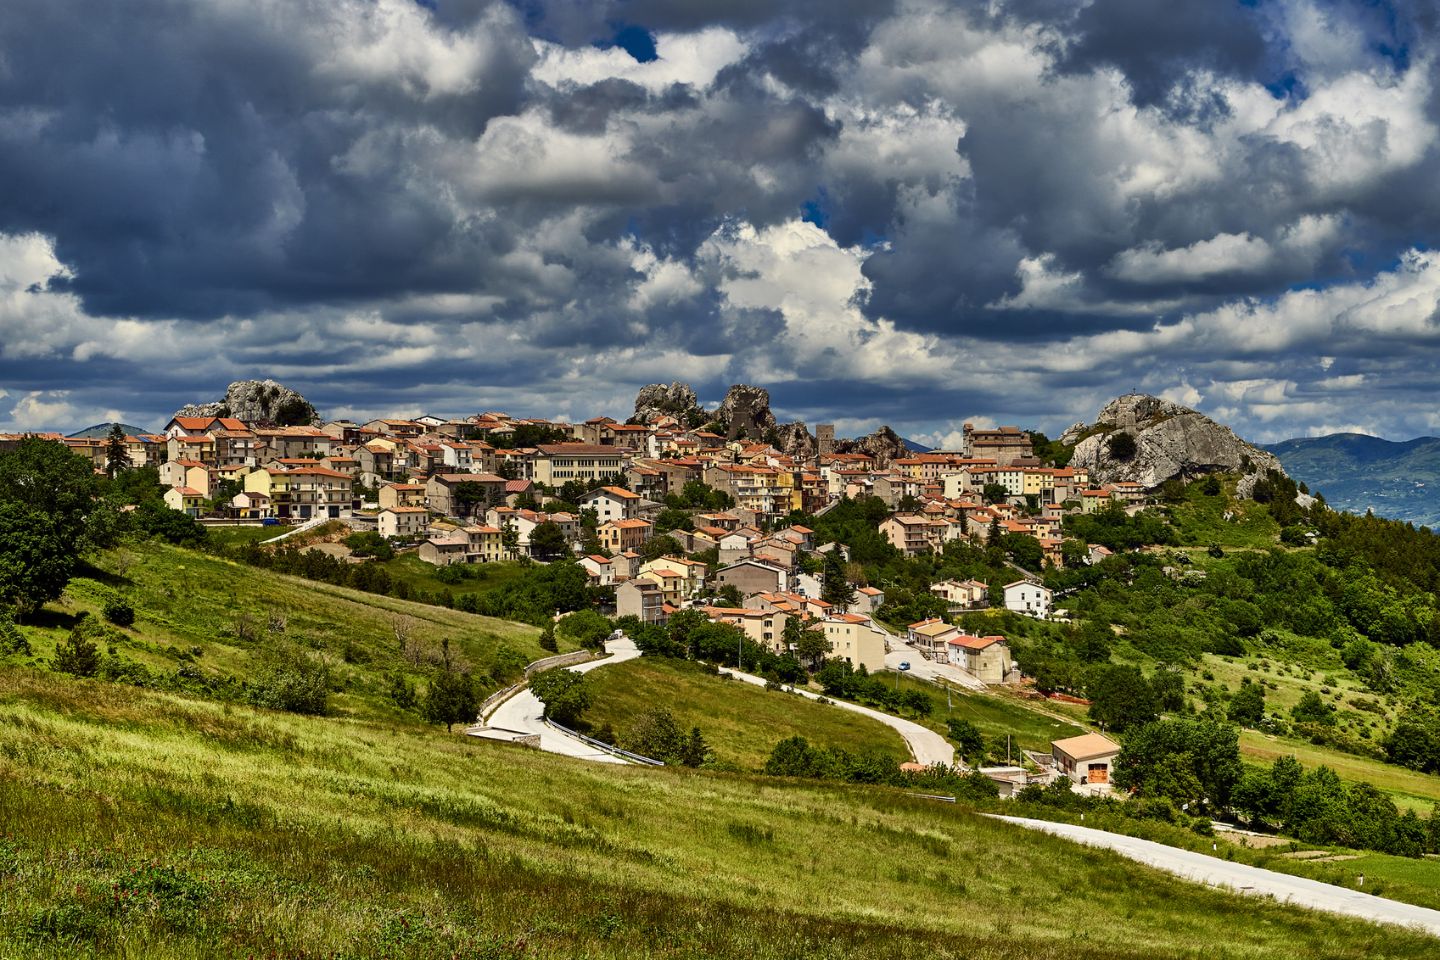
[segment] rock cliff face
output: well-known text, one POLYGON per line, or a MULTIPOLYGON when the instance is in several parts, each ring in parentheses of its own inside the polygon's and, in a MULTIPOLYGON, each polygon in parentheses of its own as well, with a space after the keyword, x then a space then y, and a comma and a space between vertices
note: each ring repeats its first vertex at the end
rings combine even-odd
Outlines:
POLYGON ((642 387, 636 398, 635 409, 631 422, 639 424, 647 424, 666 416, 676 417, 683 425, 696 426, 704 422, 704 412, 693 389, 687 384, 676 381, 669 384, 653 384, 642 387))
POLYGON ((272 380, 247 380, 230 383, 223 400, 184 406, 174 416, 222 416, 233 417, 249 422, 283 425, 309 425, 319 422, 316 410, 301 394, 272 380))
MULTIPOLYGON (((703 423, 716 422, 725 425, 726 438, 771 443, 783 453, 800 460, 809 460, 815 456, 817 448, 816 440, 803 421, 779 423, 771 411, 769 392, 764 388, 743 384, 732 385, 715 412, 707 412, 700 406, 696 393, 687 383, 675 382, 670 384, 654 384, 643 387, 638 393, 632 423, 648 423, 666 415, 675 416, 685 422, 703 423)), ((858 439, 836 441, 836 452, 862 452, 874 457, 878 468, 886 468, 892 460, 911 454, 904 440, 887 426, 858 439)))
POLYGON ((873 457, 876 469, 887 469, 893 460, 910 456, 911 452, 902 438, 886 425, 870 434, 854 439, 837 440, 836 445, 836 453, 861 453, 873 457))
POLYGON ((1256 480, 1270 469, 1284 471, 1277 457, 1242 440, 1229 428, 1188 407, 1145 394, 1129 394, 1111 401, 1099 412, 1093 425, 1075 424, 1061 438, 1066 442, 1076 442, 1071 465, 1088 469, 1093 480, 1100 483, 1136 482, 1151 489, 1172 478, 1186 479, 1212 472, 1242 473, 1239 493, 1247 497, 1256 480), (1134 440, 1134 455, 1118 457, 1112 450, 1111 438, 1118 432, 1129 433, 1134 440))
POLYGON ((715 415, 716 419, 728 425, 727 439, 743 439, 762 440, 772 431, 777 430, 778 424, 770 410, 768 390, 762 388, 738 383, 730 387, 715 415))
POLYGON ((781 424, 777 426, 778 441, 777 446, 783 453, 798 459, 807 460, 814 457, 816 450, 816 443, 802 420, 791 423, 781 424))

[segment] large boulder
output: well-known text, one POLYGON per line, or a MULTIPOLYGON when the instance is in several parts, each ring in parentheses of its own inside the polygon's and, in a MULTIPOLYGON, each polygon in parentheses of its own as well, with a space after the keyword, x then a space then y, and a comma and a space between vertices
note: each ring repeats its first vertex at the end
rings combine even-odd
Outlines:
POLYGON ((814 457, 816 452, 816 442, 803 421, 798 421, 791 423, 779 424, 776 429, 777 441, 775 445, 781 452, 798 460, 808 460, 814 457))
POLYGON ((730 440, 738 439, 765 440, 779 425, 770 409, 768 391, 764 388, 741 384, 730 386, 714 418, 726 426, 726 438, 730 440))
POLYGON ((1241 473, 1240 494, 1247 497, 1255 482, 1270 469, 1284 472, 1279 460, 1272 454, 1239 438, 1231 429, 1196 411, 1171 401, 1144 394, 1129 394, 1108 402, 1090 426, 1078 424, 1065 432, 1065 437, 1076 439, 1071 465, 1086 468, 1096 483, 1134 482, 1152 490, 1171 478, 1188 479, 1211 472, 1241 473), (1117 433, 1128 433, 1133 440, 1133 453, 1126 450, 1131 444, 1114 440, 1117 433))
POLYGON ((223 400, 187 405, 176 412, 175 416, 216 416, 233 417, 249 423, 270 423, 284 426, 317 424, 319 420, 316 410, 301 394, 272 380, 240 380, 230 384, 223 400))
POLYGON ((867 435, 858 438, 837 440, 835 446, 835 453, 861 453, 872 457, 877 469, 887 469, 893 460, 908 457, 912 452, 903 439, 887 425, 867 435))
POLYGON ((653 384, 642 387, 637 395, 632 423, 648 424, 667 416, 673 416, 685 426, 700 426, 704 421, 704 414, 695 392, 688 384, 676 381, 669 384, 653 384))

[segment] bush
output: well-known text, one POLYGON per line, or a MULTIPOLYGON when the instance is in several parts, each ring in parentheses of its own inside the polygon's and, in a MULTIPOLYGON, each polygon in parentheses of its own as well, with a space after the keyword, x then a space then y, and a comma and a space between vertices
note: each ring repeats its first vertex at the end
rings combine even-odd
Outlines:
POLYGON ((18 654, 27 655, 32 652, 28 641, 15 624, 8 613, 0 613, 0 655, 11 654, 18 654))
POLYGON ((455 723, 468 723, 477 719, 479 700, 474 681, 470 674, 446 669, 437 672, 432 679, 421 705, 422 713, 427 722, 446 725, 447 733, 455 723))
POLYGON ((118 626, 127 627, 133 625, 136 617, 134 609, 129 603, 117 596, 113 596, 106 600, 103 609, 103 614, 106 620, 118 626))
POLYGON ((541 649, 550 653, 558 653, 558 644, 556 639, 554 622, 552 621, 547 623, 540 635, 538 642, 541 649))
POLYGON ((260 657, 256 677, 247 690, 247 699, 256 706, 309 715, 325 715, 328 711, 328 699, 331 680, 329 668, 322 660, 294 647, 271 648, 260 657))
POLYGON ((80 677, 93 677, 98 673, 101 660, 98 648, 88 638, 78 625, 63 643, 57 646, 52 664, 54 670, 71 674, 80 677))
POLYGON ((556 628, 559 634, 585 647, 592 649, 600 648, 613 629, 610 621, 595 610, 579 610, 561 619, 556 628))

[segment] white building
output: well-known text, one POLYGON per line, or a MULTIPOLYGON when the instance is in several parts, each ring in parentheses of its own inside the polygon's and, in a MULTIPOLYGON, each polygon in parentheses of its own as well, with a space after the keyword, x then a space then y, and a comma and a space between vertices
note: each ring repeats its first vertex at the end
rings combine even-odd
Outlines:
POLYGON ((1052 592, 1041 584, 1028 580, 1019 580, 1003 587, 1005 609, 1040 619, 1047 619, 1051 614, 1052 592))

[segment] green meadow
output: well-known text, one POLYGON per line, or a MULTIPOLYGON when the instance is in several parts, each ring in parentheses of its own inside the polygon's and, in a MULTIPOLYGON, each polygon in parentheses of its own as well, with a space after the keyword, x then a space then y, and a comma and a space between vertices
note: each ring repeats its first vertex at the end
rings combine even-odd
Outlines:
POLYGON ((354 715, 308 718, 6 666, 0 669, 0 955, 34 957, 736 957, 1093 958, 1431 957, 1434 939, 1196 887, 1122 859, 886 789, 687 770, 611 767, 354 715))

